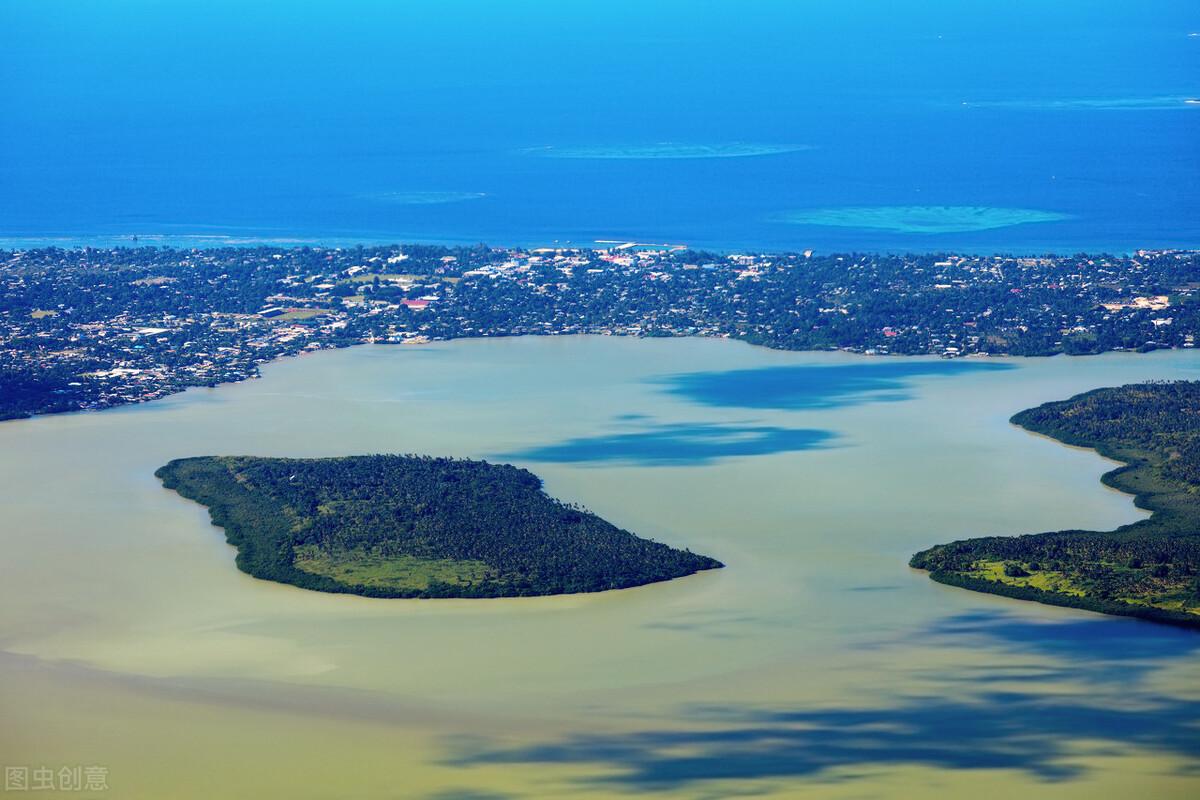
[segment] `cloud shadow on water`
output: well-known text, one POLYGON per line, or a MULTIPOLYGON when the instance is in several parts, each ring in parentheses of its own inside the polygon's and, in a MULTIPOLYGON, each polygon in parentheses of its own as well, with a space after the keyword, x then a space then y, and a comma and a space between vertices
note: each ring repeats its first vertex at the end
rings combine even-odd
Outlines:
POLYGON ((1015 615, 991 611, 956 614, 938 621, 928 628, 926 635, 945 642, 963 643, 971 636, 991 646, 999 646, 1009 651, 1058 657, 1071 660, 1086 659, 1091 663, 1102 661, 1126 662, 1191 656, 1200 651, 1200 634, 1192 630, 1132 619, 1096 615, 1067 621, 1041 621, 1028 619, 1015 615))
POLYGON ((890 361, 835 365, 799 365, 712 372, 697 372, 670 376, 655 380, 670 393, 707 406, 786 410, 834 408, 872 402, 900 401, 912 398, 911 385, 914 379, 932 376, 949 376, 1014 369, 1013 364, 978 360, 926 360, 922 361, 890 361))
MULTIPOLYGON (((1043 621, 1024 618, 1018 615, 993 612, 968 612, 947 617, 929 626, 919 637, 933 646, 967 647, 1004 652, 1009 657, 1026 657, 1034 667, 1029 674, 1047 678, 1088 683, 1095 686, 1132 686, 1158 670, 1163 664, 1182 659, 1194 659, 1200 652, 1200 632, 1140 620, 1097 615, 1064 621, 1043 621)), ((997 673, 997 680, 1006 677, 997 673)))
POLYGON ((571 766, 591 771, 578 780, 583 785, 627 792, 670 791, 701 788, 708 781, 851 781, 883 769, 914 766, 945 770, 1010 769, 1050 783, 1080 778, 1092 768, 1088 757, 1141 751, 1181 759, 1173 774, 1190 777, 1200 773, 1200 698, 1165 695, 1144 678, 1154 670, 1188 661, 1200 648, 1200 635, 1127 620, 1084 619, 1050 623, 1029 621, 1007 614, 953 616, 929 631, 929 646, 988 651, 988 646, 1034 659, 1029 666, 1003 664, 993 669, 961 665, 924 677, 931 689, 911 690, 879 704, 768 708, 736 705, 695 706, 683 709, 672 724, 624 733, 583 733, 533 745, 507 745, 481 739, 451 751, 450 764, 462 767, 504 764, 571 766), (1128 669, 1125 683, 1104 686, 1114 665, 1128 669))
POLYGON ((510 793, 466 788, 456 789, 443 789, 426 796, 425 800, 515 800, 520 796, 510 793))
POLYGON ((850 707, 788 710, 725 709, 721 719, 696 727, 638 731, 627 734, 584 734, 556 742, 506 748, 475 747, 452 758, 456 766, 499 764, 592 765, 598 772, 584 782, 632 791, 668 790, 712 780, 831 779, 828 771, 913 765, 952 770, 1003 769, 1022 771, 1045 781, 1067 780, 1083 774, 1088 768, 1077 759, 1080 740, 1087 740, 1106 752, 1114 748, 1142 747, 1158 753, 1200 759, 1195 721, 1200 715, 1200 703, 1189 700, 1164 700, 1121 707, 1089 703, 1085 698, 999 690, 961 701, 937 696, 909 697, 896 706, 875 708, 850 707))
POLYGON ((809 450, 830 447, 834 436, 831 432, 817 429, 794 429, 774 426, 703 423, 673 423, 597 436, 576 438, 500 455, 501 458, 554 463, 589 463, 632 464, 650 466, 692 466, 707 465, 724 458, 809 450))

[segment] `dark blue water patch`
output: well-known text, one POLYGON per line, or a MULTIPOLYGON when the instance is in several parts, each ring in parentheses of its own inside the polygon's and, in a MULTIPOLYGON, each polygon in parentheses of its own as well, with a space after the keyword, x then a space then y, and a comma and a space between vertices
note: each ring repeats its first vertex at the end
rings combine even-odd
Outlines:
POLYGON ((1191 632, 1125 619, 1086 618, 1052 622, 1031 621, 1009 613, 958 614, 936 622, 921 633, 931 648, 954 647, 1004 652, 1001 663, 905 672, 905 681, 919 676, 929 687, 898 694, 885 673, 864 694, 886 689, 890 700, 879 704, 775 707, 695 704, 671 715, 692 727, 672 725, 621 734, 583 733, 537 744, 513 747, 482 739, 455 751, 450 762, 457 766, 508 764, 549 764, 596 770, 579 781, 586 786, 634 792, 704 789, 708 781, 795 780, 842 783, 888 767, 919 766, 948 770, 1010 769, 1049 783, 1081 778, 1090 770, 1087 757, 1140 750, 1181 759, 1173 774, 1191 776, 1200 773, 1200 699, 1165 694, 1147 677, 1172 664, 1187 663, 1200 649, 1200 637, 1191 632))
POLYGON ((458 750, 449 762, 457 767, 503 764, 537 764, 593 766, 597 773, 580 780, 587 785, 630 791, 663 791, 696 786, 708 781, 794 779, 847 781, 846 771, 915 765, 949 770, 1014 769, 1051 783, 1083 776, 1089 770, 1080 755, 1144 748, 1156 753, 1181 756, 1191 762, 1200 759, 1200 737, 1196 736, 1195 720, 1200 717, 1200 701, 1141 695, 1120 703, 1095 702, 1080 696, 1009 691, 984 693, 962 700, 932 695, 911 696, 892 706, 775 710, 737 707, 697 709, 686 717, 697 724, 690 729, 645 730, 627 734, 583 734, 532 746, 504 747, 478 742, 458 750), (1081 753, 1081 740, 1088 740, 1089 753, 1081 753))
POLYGON ((766 455, 831 447, 833 432, 816 429, 796 429, 772 426, 704 423, 675 423, 597 436, 576 438, 504 454, 500 458, 555 463, 631 464, 649 466, 702 466, 725 458, 766 455))
POLYGON ((870 402, 894 402, 911 398, 913 380, 924 377, 949 376, 1015 369, 1013 364, 988 361, 939 360, 935 361, 882 361, 870 363, 824 366, 802 365, 681 374, 655 380, 670 393, 707 406, 794 410, 835 408, 870 402))
POLYGON ((1094 682, 1131 684, 1153 672, 1165 661, 1193 657, 1200 652, 1200 632, 1140 620, 1099 616, 1055 622, 1034 621, 1010 614, 989 612, 972 612, 950 616, 936 622, 918 637, 937 645, 999 649, 1011 655, 1022 655, 1051 660, 1046 669, 1058 668, 1076 679, 1094 682))
POLYGON ((449 788, 437 791, 432 794, 426 796, 426 800, 515 800, 521 796, 505 792, 487 791, 466 788, 460 789, 449 788))
POLYGON ((1031 620, 1008 612, 981 611, 950 615, 917 629, 857 646, 863 649, 883 650, 917 641, 928 647, 996 653, 995 664, 959 667, 952 673, 926 671, 923 676, 944 686, 955 685, 979 691, 992 690, 1026 682, 1046 686, 1056 682, 1075 691, 1082 685, 1099 692, 1140 687, 1165 665, 1194 658, 1200 653, 1200 632, 1128 618, 1094 615, 1062 620, 1031 620))

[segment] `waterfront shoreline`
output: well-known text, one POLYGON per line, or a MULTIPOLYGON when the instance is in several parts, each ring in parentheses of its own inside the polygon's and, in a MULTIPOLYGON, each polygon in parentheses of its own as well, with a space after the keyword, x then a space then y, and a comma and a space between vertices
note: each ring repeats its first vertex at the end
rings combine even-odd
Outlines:
POLYGON ((1071 530, 1018 536, 965 539, 921 551, 913 556, 909 566, 925 571, 938 583, 1019 599, 1200 629, 1200 613, 1195 613, 1197 581, 1192 579, 1190 605, 1187 595, 1188 577, 1196 574, 1200 556, 1192 544, 1199 507, 1192 496, 1196 484, 1178 476, 1191 474, 1194 456, 1189 447, 1195 433, 1193 399, 1200 391, 1200 383, 1179 382, 1172 384, 1144 384, 1091 390, 1059 402, 1052 402, 1016 413, 1011 424, 1063 446, 1085 448, 1118 465, 1100 476, 1101 485, 1132 497, 1135 507, 1150 512, 1150 516, 1107 532, 1071 530), (1165 416, 1163 429, 1135 417, 1165 416))
POLYGON ((868 355, 1037 356, 1192 347, 1200 325, 1200 251, 1140 251, 1136 257, 986 258, 933 254, 906 257, 756 253, 725 255, 627 243, 596 249, 445 248, 426 246, 338 249, 221 248, 212 250, 1 251, 0 386, 7 390, 0 419, 112 406, 161 398, 192 385, 211 386, 255 377, 261 365, 278 357, 365 343, 419 343, 470 338, 570 334, 729 338, 786 351, 845 351, 868 355))

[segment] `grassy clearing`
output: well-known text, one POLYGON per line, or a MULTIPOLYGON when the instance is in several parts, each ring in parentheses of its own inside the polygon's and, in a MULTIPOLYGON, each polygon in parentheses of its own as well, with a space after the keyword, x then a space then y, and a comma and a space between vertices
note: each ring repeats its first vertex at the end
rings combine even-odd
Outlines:
POLYGON ((1016 586, 1025 586, 1047 591, 1056 592, 1076 596, 1083 596, 1087 593, 1083 587, 1073 583, 1065 573, 1049 570, 1031 571, 1028 564, 1021 564, 1031 574, 1019 577, 1010 576, 1005 573, 1006 561, 981 561, 976 563, 976 568, 966 574, 985 580, 1016 586))
POLYGON ((291 321, 310 319, 321 315, 327 313, 325 309, 302 308, 293 308, 286 311, 282 314, 273 318, 274 320, 291 321))
POLYGON ((492 575, 493 571, 484 562, 464 560, 419 558, 412 556, 381 556, 360 549, 331 555, 314 545, 295 548, 294 566, 306 572, 331 578, 344 584, 401 590, 425 590, 434 582, 458 586, 465 586, 478 583, 492 575))

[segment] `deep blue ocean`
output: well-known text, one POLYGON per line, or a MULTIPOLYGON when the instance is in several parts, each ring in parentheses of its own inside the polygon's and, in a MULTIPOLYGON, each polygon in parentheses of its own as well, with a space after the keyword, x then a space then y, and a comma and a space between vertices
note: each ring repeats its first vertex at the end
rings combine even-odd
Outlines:
POLYGON ((619 239, 731 249, 1071 251, 1200 246, 1200 102, 1200 46, 1200 3, 1195 0, 737 0, 338 2, 1 0, 0 246, 50 241, 97 243, 138 235, 141 241, 431 241, 541 244, 619 239))

